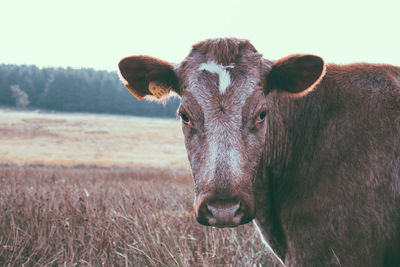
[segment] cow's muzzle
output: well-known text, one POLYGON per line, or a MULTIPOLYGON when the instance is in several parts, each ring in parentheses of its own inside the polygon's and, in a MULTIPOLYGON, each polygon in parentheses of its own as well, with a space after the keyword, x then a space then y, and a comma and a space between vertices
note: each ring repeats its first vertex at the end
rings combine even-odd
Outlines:
POLYGON ((244 198, 236 197, 227 197, 221 198, 213 194, 214 195, 204 196, 199 198, 195 205, 197 221, 202 225, 220 227, 233 227, 250 222, 254 217, 254 210, 253 205, 249 205, 244 198))

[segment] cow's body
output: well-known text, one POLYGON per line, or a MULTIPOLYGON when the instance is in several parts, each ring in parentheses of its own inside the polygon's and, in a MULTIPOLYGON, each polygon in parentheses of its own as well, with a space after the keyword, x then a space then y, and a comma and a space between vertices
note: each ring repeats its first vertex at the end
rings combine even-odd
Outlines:
POLYGON ((353 266, 395 266, 400 264, 400 101, 400 70, 396 67, 361 64, 345 66, 329 65, 325 78, 315 90, 306 97, 293 101, 287 98, 275 97, 269 99, 275 113, 269 115, 267 138, 266 151, 274 151, 277 147, 276 158, 262 158, 265 163, 258 180, 263 182, 255 196, 257 213, 256 220, 273 249, 284 259, 288 266, 326 266, 330 265, 353 266))
POLYGON ((120 68, 128 89, 138 97, 150 94, 148 83, 154 81, 165 84, 161 92, 173 90, 181 96, 182 101, 179 113, 182 118, 185 142, 195 181, 196 200, 195 205, 197 220, 202 224, 220 227, 230 227, 249 222, 254 218, 264 238, 272 249, 287 266, 400 266, 400 68, 387 65, 357 64, 345 66, 325 65, 319 57, 295 55, 275 62, 267 61, 246 41, 234 39, 208 40, 196 45, 182 64, 175 67, 157 59, 145 57, 130 57, 121 61, 120 68))

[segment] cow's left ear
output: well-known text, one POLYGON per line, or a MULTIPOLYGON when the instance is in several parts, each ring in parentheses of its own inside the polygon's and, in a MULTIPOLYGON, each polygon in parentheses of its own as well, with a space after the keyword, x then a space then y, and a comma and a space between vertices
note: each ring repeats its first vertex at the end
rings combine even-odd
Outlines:
POLYGON ((138 100, 142 100, 146 96, 150 96, 156 99, 160 99, 167 95, 172 91, 180 95, 178 78, 175 72, 173 65, 165 61, 155 58, 147 56, 133 56, 122 59, 119 63, 119 67, 123 82, 125 86, 138 100))
POLYGON ((292 55, 275 61, 267 77, 266 89, 266 93, 276 90, 279 93, 293 97, 301 97, 312 91, 320 82, 324 76, 326 71, 326 67, 322 58, 314 55, 292 55))

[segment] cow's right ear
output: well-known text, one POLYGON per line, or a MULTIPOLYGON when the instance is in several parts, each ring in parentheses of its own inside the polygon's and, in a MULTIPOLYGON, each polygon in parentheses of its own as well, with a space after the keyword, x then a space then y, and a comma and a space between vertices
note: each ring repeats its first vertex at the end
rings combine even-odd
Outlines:
POLYGON ((132 56, 122 59, 119 63, 119 67, 123 82, 125 86, 138 100, 142 100, 146 96, 152 96, 159 99, 173 91, 180 95, 178 78, 175 72, 172 64, 153 57, 145 56, 132 56))

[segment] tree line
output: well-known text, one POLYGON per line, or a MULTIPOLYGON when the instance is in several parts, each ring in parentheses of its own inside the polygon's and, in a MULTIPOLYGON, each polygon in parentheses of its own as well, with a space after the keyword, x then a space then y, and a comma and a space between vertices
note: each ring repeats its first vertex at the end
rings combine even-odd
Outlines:
POLYGON ((95 113, 126 114, 139 116, 160 117, 175 117, 177 108, 179 104, 179 99, 175 98, 170 99, 166 105, 153 102, 143 101, 139 101, 126 90, 120 81, 117 72, 101 71, 88 68, 81 69, 67 68, 39 68, 34 65, 22 65, 0 64, 0 106, 23 108, 28 109, 38 109, 67 112, 84 112, 95 113))

